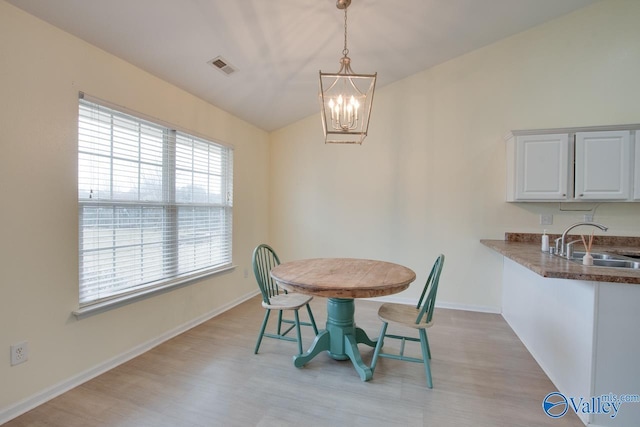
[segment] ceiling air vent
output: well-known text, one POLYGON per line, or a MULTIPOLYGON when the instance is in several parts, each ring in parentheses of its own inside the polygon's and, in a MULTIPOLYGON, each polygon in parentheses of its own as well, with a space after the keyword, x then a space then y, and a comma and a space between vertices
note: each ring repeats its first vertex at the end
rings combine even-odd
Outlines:
POLYGON ((224 73, 226 75, 230 75, 237 71, 234 66, 233 66, 225 59, 219 56, 207 62, 210 64, 210 65, 224 73))

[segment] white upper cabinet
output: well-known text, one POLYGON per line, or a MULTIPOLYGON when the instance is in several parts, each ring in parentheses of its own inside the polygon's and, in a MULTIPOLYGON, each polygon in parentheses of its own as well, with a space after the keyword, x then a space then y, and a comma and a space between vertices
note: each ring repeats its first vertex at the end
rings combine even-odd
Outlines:
POLYGON ((548 134, 544 135, 528 135, 516 136, 514 141, 512 141, 515 158, 515 165, 513 178, 512 201, 530 201, 563 200, 567 198, 568 190, 567 186, 568 178, 568 157, 569 151, 568 134, 548 134))
POLYGON ((635 160, 634 177, 635 175, 634 184, 634 200, 640 200, 640 131, 636 129, 635 134, 635 160))
POLYGON ((626 200, 630 198, 631 178, 631 131, 602 131, 600 132, 576 132, 575 137, 575 189, 574 196, 576 200, 626 200))
POLYGON ((506 137, 507 159, 507 202, 543 202, 547 201, 576 202, 610 201, 615 202, 640 202, 640 124, 631 124, 570 128, 514 130, 506 137))

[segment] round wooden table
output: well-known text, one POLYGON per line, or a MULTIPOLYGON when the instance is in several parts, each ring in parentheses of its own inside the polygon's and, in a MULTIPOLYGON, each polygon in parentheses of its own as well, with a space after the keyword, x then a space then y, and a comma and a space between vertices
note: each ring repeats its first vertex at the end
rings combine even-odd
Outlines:
POLYGON ((272 269, 270 274, 278 284, 289 291, 324 297, 328 297, 326 329, 319 332, 309 350, 304 354, 294 356, 294 365, 300 368, 322 351, 328 351, 331 357, 337 360, 350 359, 362 380, 367 382, 372 376, 372 370, 363 363, 357 344, 362 343, 375 348, 376 341, 369 338, 363 330, 355 325, 354 317, 355 309, 354 298, 365 298, 389 295, 405 290, 416 277, 415 272, 408 268, 394 263, 364 259, 344 258, 321 258, 292 261, 281 264, 272 269))

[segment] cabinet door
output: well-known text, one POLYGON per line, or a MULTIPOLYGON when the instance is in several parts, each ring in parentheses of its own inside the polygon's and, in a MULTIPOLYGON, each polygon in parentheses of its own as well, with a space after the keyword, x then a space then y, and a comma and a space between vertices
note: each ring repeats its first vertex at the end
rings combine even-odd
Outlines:
POLYGON ((515 200, 565 200, 567 196, 568 168, 568 134, 548 134, 544 135, 525 135, 516 137, 515 200))
POLYGON ((634 184, 634 200, 640 200, 640 130, 635 130, 635 160, 634 177, 635 175, 634 184))
POLYGON ((603 132, 576 132, 575 158, 575 198, 579 200, 607 199, 612 200, 625 200, 630 198, 630 131, 605 131, 603 132))

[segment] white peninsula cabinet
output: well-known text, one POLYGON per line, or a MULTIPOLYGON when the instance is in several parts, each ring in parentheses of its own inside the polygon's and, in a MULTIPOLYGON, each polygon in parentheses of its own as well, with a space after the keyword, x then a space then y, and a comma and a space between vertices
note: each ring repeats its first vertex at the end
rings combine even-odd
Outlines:
POLYGON ((507 194, 506 198, 508 202, 542 202, 557 201, 561 202, 606 201, 617 202, 640 201, 640 124, 630 125, 538 130, 512 131, 507 137, 507 194))
MULTIPOLYGON (((589 399, 593 397, 614 394, 618 396, 640 394, 640 342, 638 328, 640 324, 640 284, 629 284, 550 278, 542 277, 516 262, 505 257, 503 267, 502 314, 504 318, 554 384, 558 391, 569 397, 589 399)), ((609 414, 592 414, 578 411, 578 415, 585 424, 591 427, 634 427, 640 425, 640 402, 628 402, 622 404, 616 416, 612 418, 609 414)))
POLYGON ((605 131, 601 132, 579 132, 575 134, 575 198, 581 200, 629 200, 631 183, 630 176, 633 160, 631 156, 630 131, 605 131))

